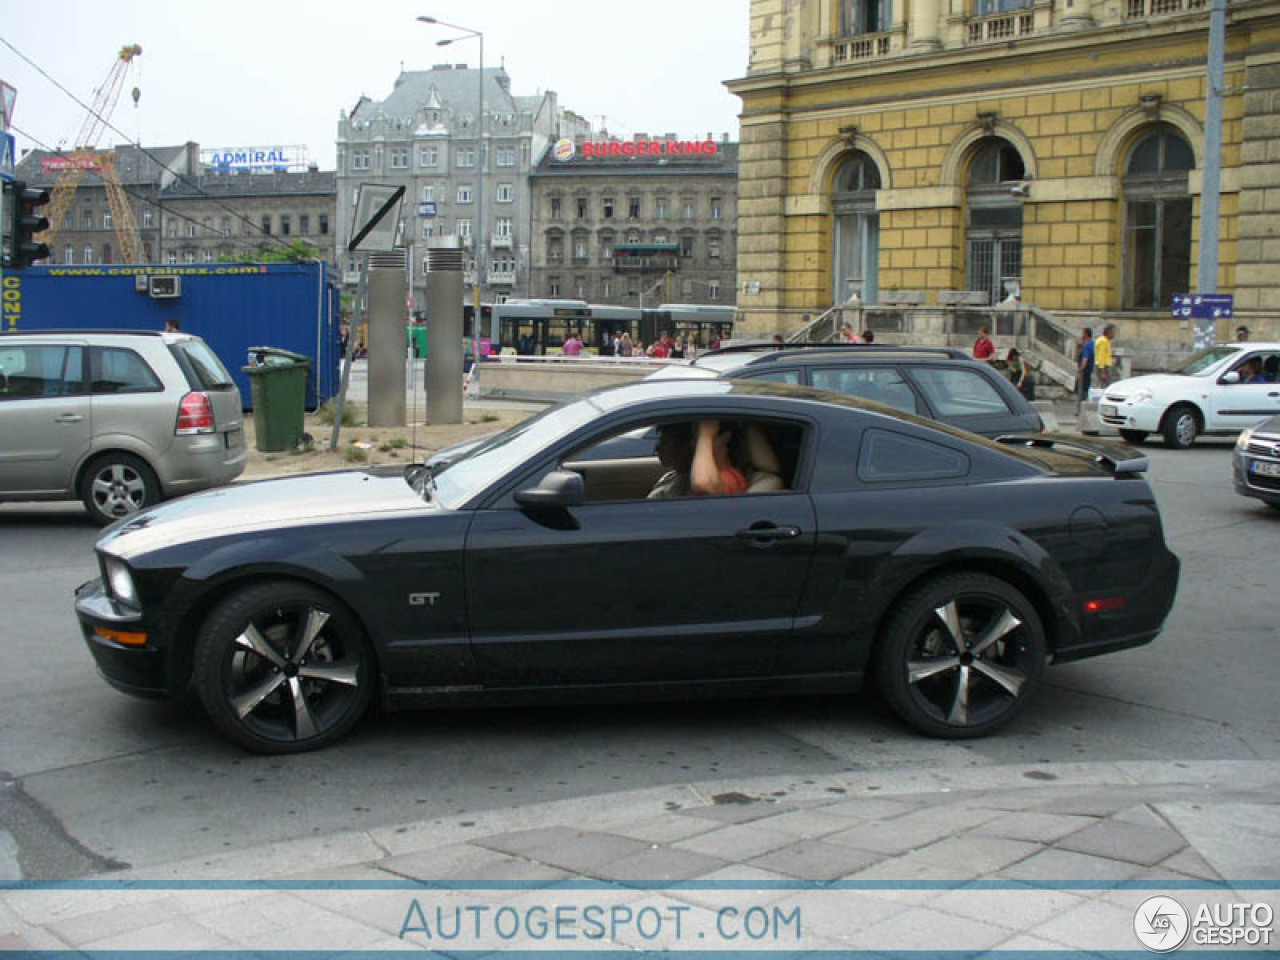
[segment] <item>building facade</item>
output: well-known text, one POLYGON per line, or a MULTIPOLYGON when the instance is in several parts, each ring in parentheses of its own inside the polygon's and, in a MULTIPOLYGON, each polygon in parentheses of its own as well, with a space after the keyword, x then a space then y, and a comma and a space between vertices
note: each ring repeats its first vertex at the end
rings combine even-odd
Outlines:
POLYGON ((319 251, 320 258, 335 264, 336 193, 334 172, 312 168, 298 172, 212 171, 168 185, 159 195, 163 228, 163 254, 160 263, 191 263, 235 259, 254 260, 266 249, 281 249, 300 241, 319 251))
MULTIPOLYGON (((181 146, 140 148, 125 145, 114 150, 114 168, 133 210, 144 259, 150 263, 162 263, 163 243, 160 194, 179 178, 197 175, 199 168, 199 150, 197 144, 189 143, 181 146)), ((122 258, 122 245, 117 233, 100 172, 94 168, 84 171, 71 206, 52 232, 50 263, 64 265, 119 263, 122 258)), ((63 172, 65 158, 42 150, 32 150, 23 156, 15 172, 15 177, 31 186, 52 190, 63 172)))
POLYGON ((633 141, 563 141, 537 165, 531 176, 532 216, 531 294, 536 297, 580 299, 595 303, 640 306, 669 302, 733 303, 737 256, 737 144, 723 140, 679 141, 673 135, 655 140, 639 134, 633 141))
MULTIPOLYGON (((350 238, 358 188, 365 181, 406 187, 403 242, 410 250, 413 307, 425 310, 425 253, 427 242, 434 236, 457 235, 469 252, 465 280, 468 298, 478 280, 484 301, 529 295, 529 174, 553 139, 585 133, 585 121, 559 108, 554 92, 525 97, 512 94, 510 79, 503 68, 471 69, 465 66, 439 65, 427 71, 401 72, 390 95, 378 102, 362 97, 353 110, 340 116, 337 143, 337 236, 350 238), (484 249, 477 249, 477 236, 484 237, 484 249)), ((356 271, 356 257, 348 256, 344 265, 348 278, 356 271)))
MULTIPOLYGON (((784 329, 849 298, 881 303, 897 291, 918 291, 932 304, 945 291, 984 291, 992 303, 1019 291, 1023 301, 1072 319, 1123 317, 1128 334, 1177 340, 1187 334, 1170 314, 1172 295, 1196 291, 1204 165, 1209 1, 1199 0, 753 0, 749 75, 728 85, 741 99, 739 304, 759 329, 784 329)), ((1280 310, 1280 86, 1280 6, 1269 0, 1231 0, 1227 15, 1217 284, 1246 316, 1280 310)))
MULTIPOLYGON (((311 168, 301 172, 210 169, 201 165, 199 144, 188 143, 179 147, 116 148, 114 164, 136 222, 144 261, 149 264, 189 264, 231 259, 255 260, 264 249, 303 240, 320 251, 322 259, 335 263, 335 173, 311 168)), ((122 261, 122 250, 100 173, 88 170, 79 183, 73 201, 53 239, 49 263, 65 265, 113 264, 122 261)), ((52 189, 60 174, 58 157, 34 150, 19 163, 17 177, 31 184, 52 189)))

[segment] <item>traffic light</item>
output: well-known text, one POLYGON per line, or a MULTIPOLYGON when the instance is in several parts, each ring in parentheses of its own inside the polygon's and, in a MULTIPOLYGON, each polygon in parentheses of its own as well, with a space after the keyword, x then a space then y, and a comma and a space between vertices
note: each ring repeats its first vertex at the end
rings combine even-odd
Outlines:
POLYGON ((49 221, 39 213, 41 208, 50 202, 51 195, 48 189, 29 187, 20 180, 5 184, 5 192, 10 194, 6 206, 10 213, 9 244, 4 264, 5 269, 20 270, 48 257, 50 253, 49 245, 35 241, 35 237, 49 227, 49 221))

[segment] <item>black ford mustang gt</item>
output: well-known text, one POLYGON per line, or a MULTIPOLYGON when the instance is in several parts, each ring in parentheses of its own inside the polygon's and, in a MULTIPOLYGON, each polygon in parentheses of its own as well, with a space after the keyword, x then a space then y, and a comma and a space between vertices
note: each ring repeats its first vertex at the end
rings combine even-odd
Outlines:
POLYGON ((665 380, 612 388, 560 405, 487 440, 444 465, 329 473, 222 488, 160 505, 110 527, 96 544, 103 576, 78 589, 76 608, 88 646, 107 682, 133 695, 177 698, 194 686, 220 732, 251 751, 282 753, 321 748, 351 729, 376 693, 387 706, 849 691, 873 676, 905 722, 932 737, 972 737, 992 732, 1019 712, 1047 665, 1148 643, 1158 633, 1174 599, 1180 563, 1166 547, 1144 460, 1126 446, 1039 436, 993 441, 842 395, 751 382, 665 380), (632 441, 660 425, 708 420, 734 427, 736 460, 752 484, 745 495, 656 499, 648 496, 665 467, 632 441))

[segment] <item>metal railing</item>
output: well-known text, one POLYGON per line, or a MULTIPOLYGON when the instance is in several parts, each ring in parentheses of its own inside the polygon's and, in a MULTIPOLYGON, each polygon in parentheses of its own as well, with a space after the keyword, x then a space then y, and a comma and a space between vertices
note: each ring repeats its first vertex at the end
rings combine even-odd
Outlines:
POLYGON ((836 339, 843 321, 843 305, 834 305, 822 313, 816 318, 786 338, 788 342, 803 343, 823 342, 836 339))

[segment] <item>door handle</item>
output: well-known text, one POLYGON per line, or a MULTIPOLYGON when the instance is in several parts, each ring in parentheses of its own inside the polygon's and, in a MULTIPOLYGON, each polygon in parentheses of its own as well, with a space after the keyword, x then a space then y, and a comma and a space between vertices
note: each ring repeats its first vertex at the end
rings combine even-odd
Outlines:
POLYGON ((68 413, 67 414, 63 414, 55 418, 55 422, 60 423, 77 423, 82 422, 83 418, 81 415, 68 413))
POLYGON ((740 539, 762 542, 769 542, 793 539, 799 537, 801 533, 800 528, 793 526, 777 526, 767 523, 762 523, 736 532, 736 537, 740 539))

